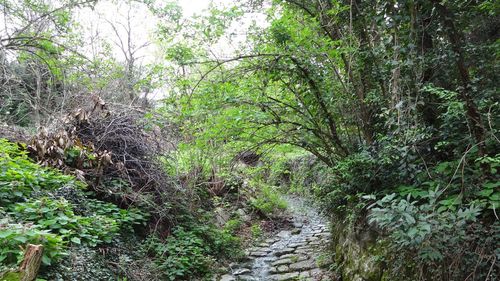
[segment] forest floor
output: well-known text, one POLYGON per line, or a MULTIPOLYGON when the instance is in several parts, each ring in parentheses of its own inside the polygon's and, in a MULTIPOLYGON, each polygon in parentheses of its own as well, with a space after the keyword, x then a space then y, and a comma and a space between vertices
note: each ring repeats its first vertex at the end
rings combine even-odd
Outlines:
POLYGON ((233 281, 237 280, 248 281, 267 281, 306 280, 316 281, 325 280, 332 280, 327 271, 321 268, 329 264, 326 253, 331 234, 328 229, 327 221, 311 203, 299 197, 286 197, 293 223, 292 229, 283 229, 273 236, 247 250, 247 256, 244 262, 232 265, 229 273, 216 280, 223 281, 233 281))

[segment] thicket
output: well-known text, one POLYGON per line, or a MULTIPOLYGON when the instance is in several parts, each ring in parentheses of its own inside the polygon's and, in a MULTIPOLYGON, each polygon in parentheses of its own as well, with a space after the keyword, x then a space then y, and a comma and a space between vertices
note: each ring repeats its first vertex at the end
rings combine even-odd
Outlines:
MULTIPOLYGON (((162 43, 171 51, 171 59, 184 74, 175 76, 177 89, 162 108, 194 138, 189 142, 199 147, 236 154, 244 148, 254 149, 263 154, 284 146, 296 146, 313 155, 314 159, 303 158, 303 164, 287 161, 275 156, 267 181, 292 185, 291 189, 314 194, 331 214, 354 229, 374 229, 388 252, 380 259, 390 280, 495 280, 498 276, 498 199, 498 112, 498 5, 491 1, 305 1, 283 0, 262 5, 261 1, 248 1, 238 9, 226 9, 210 15, 211 29, 202 29, 188 21, 174 34, 167 32, 161 34, 162 43), (227 28, 244 13, 264 10, 268 25, 253 24, 248 28, 247 37, 232 57, 219 57, 204 50, 225 35, 217 28, 227 28), (179 38, 185 44, 179 44, 171 38, 179 38)), ((176 19, 168 18, 164 26, 173 26, 176 19)), ((342 275, 342 263, 337 269, 342 275)))
POLYGON ((138 51, 149 43, 134 43, 130 14, 140 1, 126 3, 130 9, 125 23, 110 28, 124 27, 114 40, 126 59, 119 61, 102 38, 91 41, 93 55, 82 55, 83 31, 73 17, 78 9, 99 7, 96 1, 2 1, 0 5, 5 27, 0 32, 0 120, 9 126, 18 125, 39 133, 26 148, 1 140, 0 217, 1 265, 15 266, 20 256, 19 247, 31 241, 46 244, 44 263, 60 260, 65 253, 77 262, 42 268, 42 275, 63 279, 125 276, 131 280, 188 279, 191 275, 209 275, 220 259, 238 256, 238 234, 246 229, 254 236, 262 235, 262 227, 248 218, 249 213, 271 221, 285 207, 278 195, 279 186, 314 196, 336 220, 354 229, 375 231, 386 252, 380 259, 390 280, 498 280, 499 202, 500 142, 498 138, 499 6, 496 1, 424 0, 370 1, 315 1, 311 0, 243 1, 226 7, 210 6, 203 16, 184 18, 178 5, 161 1, 143 1, 159 22, 154 38, 162 57, 152 64, 140 65, 138 51), (239 42, 230 53, 220 54, 214 50, 223 42, 239 42), (153 90, 167 92, 154 108, 147 96, 153 90), (99 254, 99 246, 114 254, 114 258, 99 254), (81 106, 89 95, 94 102, 81 106), (247 19, 257 13, 262 20, 247 19), (233 33, 234 26, 246 29, 233 33), (244 32, 244 39, 233 40, 244 32))

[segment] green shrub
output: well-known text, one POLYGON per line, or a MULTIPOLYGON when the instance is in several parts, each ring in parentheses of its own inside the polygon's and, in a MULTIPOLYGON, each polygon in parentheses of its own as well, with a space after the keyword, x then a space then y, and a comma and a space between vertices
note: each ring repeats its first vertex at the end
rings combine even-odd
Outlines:
POLYGON ((62 198, 55 200, 45 197, 38 199, 29 201, 24 203, 16 203, 10 208, 12 216, 16 218, 20 221, 29 222, 34 222, 43 229, 47 229, 62 236, 65 239, 69 240, 74 243, 79 244, 83 241, 85 243, 94 246, 103 242, 111 242, 112 237, 118 232, 119 228, 117 221, 112 218, 101 215, 96 215, 92 217, 84 217, 74 214, 72 205, 62 198))
POLYGON ((260 214, 264 216, 269 217, 276 213, 278 211, 287 209, 287 204, 285 200, 281 198, 279 191, 274 187, 262 184, 258 188, 255 195, 250 199, 250 203, 253 208, 260 214))
POLYGON ((53 262, 58 260, 64 253, 63 249, 65 244, 60 236, 50 233, 49 230, 43 230, 37 225, 16 223, 11 221, 9 217, 4 217, 0 219, 0 273, 2 270, 2 265, 8 266, 11 265, 15 265, 21 261, 24 252, 22 249, 27 243, 36 244, 42 244, 44 248, 42 259, 43 264, 49 265, 53 262))
POLYGON ((112 203, 108 203, 104 202, 94 199, 86 199, 84 203, 86 210, 85 215, 89 217, 100 216, 111 218, 115 220, 120 226, 132 231, 132 226, 137 225, 146 225, 149 214, 145 213, 140 210, 136 208, 122 209, 112 203))
POLYGON ((484 225, 479 221, 484 209, 472 203, 467 205, 457 203, 457 197, 450 197, 440 200, 442 191, 419 191, 416 198, 409 194, 406 198, 394 193, 385 196, 372 205, 369 220, 387 232, 389 253, 385 258, 389 268, 389 272, 398 280, 409 280, 402 278, 405 273, 407 278, 418 278, 413 275, 424 271, 433 278, 424 280, 462 280, 474 271, 478 280, 486 280, 486 274, 492 265, 488 257, 494 260, 495 252, 495 244, 500 238, 500 225, 497 220, 490 228, 484 225), (441 270, 447 267, 446 274, 441 270))
POLYGON ((183 230, 183 228, 177 227, 164 243, 161 239, 151 235, 146 241, 143 246, 147 253, 154 255, 158 268, 164 273, 166 280, 176 280, 188 277, 201 276, 210 273, 210 265, 215 261, 207 254, 209 250, 202 239, 192 232, 183 230))
POLYGON ((262 237, 263 233, 262 229, 259 224, 253 224, 250 229, 252 236, 254 239, 258 239, 258 238, 262 237))
POLYGON ((4 206, 27 198, 35 191, 52 190, 68 185, 82 187, 83 183, 76 181, 73 177, 65 175, 55 170, 42 167, 34 163, 29 160, 25 151, 19 149, 19 146, 4 139, 0 139, 0 205, 4 206))

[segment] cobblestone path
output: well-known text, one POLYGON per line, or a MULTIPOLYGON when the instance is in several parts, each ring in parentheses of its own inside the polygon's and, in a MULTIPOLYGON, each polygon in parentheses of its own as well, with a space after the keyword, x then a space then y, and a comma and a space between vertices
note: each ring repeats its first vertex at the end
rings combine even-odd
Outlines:
POLYGON ((306 202, 298 198, 286 198, 289 203, 289 208, 293 216, 293 228, 290 230, 283 230, 273 237, 248 250, 248 261, 237 265, 231 268, 231 273, 223 276, 218 280, 223 281, 256 281, 319 280, 323 281, 332 280, 328 276, 326 272, 319 267, 323 259, 322 254, 330 239, 330 235, 325 219, 321 217, 316 209, 306 202))

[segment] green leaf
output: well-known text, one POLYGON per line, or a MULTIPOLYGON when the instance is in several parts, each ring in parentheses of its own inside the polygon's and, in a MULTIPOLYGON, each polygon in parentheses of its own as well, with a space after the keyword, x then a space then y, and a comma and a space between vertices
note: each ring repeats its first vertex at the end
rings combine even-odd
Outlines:
POLYGON ((51 265, 51 260, 48 256, 44 254, 42 257, 42 263, 45 265, 51 265))
POLYGON ((76 237, 72 237, 74 238, 71 238, 71 242, 72 242, 76 244, 81 244, 81 242, 80 238, 76 237))

